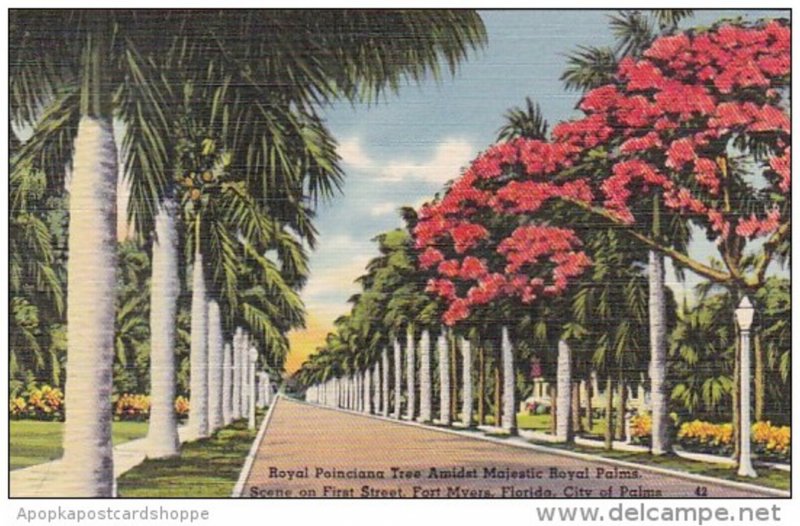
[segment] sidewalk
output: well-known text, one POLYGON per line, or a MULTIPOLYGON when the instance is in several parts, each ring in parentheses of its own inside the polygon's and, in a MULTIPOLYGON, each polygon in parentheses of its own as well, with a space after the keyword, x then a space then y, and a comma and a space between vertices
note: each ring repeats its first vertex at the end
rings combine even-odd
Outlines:
MULTIPOLYGON (((730 457, 687 451, 680 448, 675 448, 674 451, 677 456, 690 460, 730 466, 736 465, 736 461, 730 457)), ((519 430, 518 434, 524 438, 541 442, 554 443, 558 441, 554 435, 540 431, 526 430, 519 430)), ((645 446, 628 443, 614 440, 612 449, 614 450, 645 453, 649 452, 649 448, 645 446)), ((605 444, 602 440, 589 439, 581 437, 574 437, 575 444, 582 446, 598 448, 604 448, 605 444)), ((791 472, 791 465, 782 463, 754 461, 754 465, 787 472, 791 472)))
MULTIPOLYGON (((60 475, 63 468, 61 459, 49 462, 11 471, 9 493, 12 498, 50 498, 65 494, 58 488, 58 481, 63 479, 60 475)), ((147 438, 141 438, 116 445, 113 450, 114 474, 115 480, 123 474, 139 464, 146 458, 145 447, 147 438)), ((189 440, 189 431, 186 425, 178 428, 179 439, 181 444, 189 440)))

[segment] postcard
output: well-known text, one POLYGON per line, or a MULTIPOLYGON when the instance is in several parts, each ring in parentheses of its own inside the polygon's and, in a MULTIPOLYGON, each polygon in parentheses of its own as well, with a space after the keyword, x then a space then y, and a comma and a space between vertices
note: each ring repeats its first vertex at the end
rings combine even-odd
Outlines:
MULTIPOLYGON (((486 499, 653 502, 657 499, 789 499, 791 495, 791 12, 787 9, 232 9, 218 8, 26 9, 8 10, 8 290, 9 498, 26 498, 486 499)), ((736 515, 721 501, 714 520, 773 520, 757 511, 736 515)), ((618 511, 629 520, 653 520, 643 507, 618 511)))

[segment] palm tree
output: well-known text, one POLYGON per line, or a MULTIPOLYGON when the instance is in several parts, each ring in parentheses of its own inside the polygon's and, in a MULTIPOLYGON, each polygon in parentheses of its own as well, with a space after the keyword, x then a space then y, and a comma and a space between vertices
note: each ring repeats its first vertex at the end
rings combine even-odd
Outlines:
POLYGON ((446 335, 443 331, 437 339, 438 361, 439 373, 440 379, 439 383, 440 387, 439 391, 440 395, 440 423, 444 425, 450 425, 452 417, 451 412, 451 387, 450 382, 451 378, 449 348, 446 335))
MULTIPOLYGON (((9 342, 10 378, 26 383, 29 376, 45 379, 55 386, 61 385, 61 357, 50 333, 46 329, 48 325, 56 326, 63 322, 64 306, 64 286, 63 265, 59 257, 61 243, 50 226, 53 214, 47 212, 50 208, 59 209, 58 204, 47 190, 47 181, 44 173, 18 168, 10 173, 9 194, 9 277, 10 313, 9 342)), ((16 153, 15 149, 10 152, 12 156, 16 153)))
POLYGON ((419 356, 420 408, 419 421, 428 422, 432 420, 432 392, 431 349, 431 338, 428 330, 423 330, 419 342, 419 356))
POLYGON ((164 28, 176 28, 171 14, 145 12, 135 15, 129 11, 39 11, 12 11, 9 22, 9 36, 15 44, 10 54, 11 115, 16 124, 33 126, 33 136, 22 148, 17 162, 45 169, 54 187, 64 184, 64 165, 71 160, 69 242, 67 320, 69 329, 64 460, 69 496, 110 496, 112 491, 113 463, 111 453, 111 412, 109 406, 114 340, 114 295, 116 264, 116 225, 117 153, 111 121, 114 111, 136 96, 139 114, 117 113, 133 129, 147 127, 151 134, 126 134, 124 161, 129 168, 137 166, 156 188, 162 186, 165 161, 162 140, 165 131, 158 117, 158 103, 147 91, 147 68, 140 67, 148 52, 163 46, 164 28))
POLYGON ((509 141, 516 138, 523 138, 544 140, 547 136, 548 124, 544 116, 538 103, 534 103, 530 97, 526 97, 526 108, 514 107, 510 109, 505 113, 504 118, 505 122, 498 132, 497 137, 497 141, 509 141))
MULTIPOLYGON (((568 89, 587 90, 609 83, 612 79, 618 63, 624 57, 639 57, 657 36, 675 31, 679 22, 693 14, 691 10, 653 10, 649 16, 637 10, 626 10, 610 17, 610 26, 617 40, 615 48, 582 47, 568 57, 568 67, 561 77, 568 89)), ((651 365, 650 371, 653 426, 652 453, 657 456, 671 451, 671 433, 669 426, 666 369, 667 350, 666 331, 667 320, 664 275, 664 255, 652 249, 648 255, 649 304, 651 365)), ((659 240, 667 238, 662 223, 671 224, 660 209, 659 195, 654 196, 649 216, 652 237, 659 240)), ((685 225, 678 221, 672 221, 671 226, 678 229, 684 236, 669 236, 678 240, 676 244, 683 245, 687 243, 685 225)))
MULTIPOLYGON (((235 125, 229 130, 220 130, 223 145, 236 166, 243 166, 244 185, 253 195, 265 200, 264 209, 277 220, 286 223, 313 246, 313 230, 305 200, 328 196, 340 186, 341 176, 331 139, 312 106, 340 97, 372 97, 385 87, 396 89, 402 77, 407 76, 419 80, 428 69, 437 75, 439 59, 444 58, 452 69, 465 55, 467 48, 477 45, 484 39, 480 21, 474 15, 454 17, 444 12, 432 12, 430 16, 416 16, 409 13, 388 13, 375 17, 363 12, 323 12, 307 17, 301 12, 273 11, 268 17, 250 12, 232 15, 226 12, 194 17, 188 32, 193 37, 210 34, 215 43, 214 74, 216 78, 214 93, 200 99, 211 102, 210 127, 226 119, 235 125), (382 29, 421 32, 421 41, 401 51, 409 60, 384 62, 380 68, 375 68, 376 60, 388 52, 395 56, 398 50, 380 41, 362 40, 358 31, 350 34, 349 29, 368 27, 383 23, 382 29), (239 65, 240 58, 272 48, 286 34, 304 53, 278 51, 264 55, 264 63, 245 72, 239 65), (237 32, 249 28, 257 29, 253 38, 245 41, 215 29, 226 24, 237 28, 237 32), (459 43, 439 39, 441 31, 460 37, 459 43), (265 35, 264 26, 271 28, 269 38, 259 39, 255 35, 265 35), (362 51, 367 50, 373 55, 365 61, 362 51), (294 84, 286 84, 285 78, 295 79, 294 84), (425 51, 418 53, 421 42, 425 51), (224 113, 230 108, 231 119, 224 113)), ((208 62, 207 48, 203 45, 198 55, 208 62)), ((197 346, 197 359, 204 359, 202 346, 197 346)), ((181 60, 191 62, 194 58, 191 53, 181 60)))
MULTIPOLYGON (((50 175, 58 180, 74 140, 75 151, 71 195, 71 226, 91 228, 98 236, 70 236, 70 304, 68 310, 74 337, 69 340, 72 369, 93 372, 90 382, 85 378, 68 393, 68 406, 83 418, 68 423, 65 458, 80 468, 69 472, 81 481, 72 486, 77 495, 107 495, 111 493, 110 421, 104 407, 110 384, 114 251, 116 155, 111 124, 113 94, 119 85, 120 115, 127 124, 125 162, 134 195, 145 198, 132 200, 149 213, 131 216, 139 232, 147 232, 145 215, 153 218, 169 185, 165 179, 168 147, 162 142, 171 135, 160 97, 150 88, 158 83, 143 51, 169 49, 175 32, 163 30, 166 24, 182 31, 203 57, 202 68, 212 63, 226 74, 236 71, 235 84, 251 90, 260 85, 287 86, 285 78, 294 78, 292 93, 281 93, 287 103, 302 108, 340 96, 376 96, 384 87, 395 89, 403 78, 421 79, 428 71, 438 74, 442 58, 452 70, 470 48, 481 44, 485 37, 481 21, 474 13, 462 11, 392 12, 363 12, 222 11, 165 13, 157 11, 122 12, 70 11, 65 24, 64 13, 21 11, 12 14, 9 36, 20 45, 11 52, 12 115, 17 123, 38 124, 25 157, 57 168, 50 175), (369 27, 380 27, 386 38, 374 39, 369 27), (275 48, 275 42, 294 42, 295 48, 275 48), (413 39, 392 39, 391 35, 418 35, 413 39), (46 119, 39 120, 39 108, 47 108, 46 119), (80 45, 74 46, 74 35, 81 37, 80 45), (71 126, 45 125, 65 121, 71 126), (307 52, 313 49, 321 50, 318 57, 307 52), (68 27, 62 32, 53 31, 53 27, 68 27), (242 32, 253 38, 240 39, 242 32)), ((270 195, 287 178, 295 184, 283 185, 283 195, 310 187, 312 196, 337 186, 329 164, 312 164, 307 172, 294 169, 293 160, 282 155, 283 138, 264 108, 264 103, 249 98, 245 105, 251 116, 234 139, 232 148, 248 157, 248 175, 262 195, 270 195), (254 156, 250 140, 260 144, 254 156), (281 169, 270 170, 276 158, 281 169)), ((297 200, 281 201, 295 211, 297 200)))
POLYGON ((471 342, 469 338, 461 337, 460 341, 462 360, 462 424, 468 428, 473 426, 473 385, 472 364, 473 360, 471 342))
POLYGON ((729 407, 733 381, 732 368, 736 336, 730 321, 734 307, 729 293, 702 298, 699 304, 679 317, 676 329, 672 334, 670 351, 675 360, 673 387, 671 393, 673 401, 695 418, 703 416, 714 419, 719 417, 725 406, 729 407))
MULTIPOLYGON (((629 383, 639 384, 644 367, 640 360, 646 347, 645 336, 648 327, 646 314, 647 288, 641 261, 643 249, 630 239, 610 229, 594 231, 588 239, 593 261, 590 279, 578 286, 571 299, 575 326, 571 328, 576 347, 586 354, 591 354, 594 367, 606 377, 606 412, 607 416, 606 441, 609 448, 613 435, 613 384, 623 393, 629 383)), ((623 425, 624 404, 617 408, 619 428, 623 425)), ((674 303, 669 295, 668 313, 674 313, 674 303)), ((624 403, 624 396, 618 396, 618 402, 624 403)))

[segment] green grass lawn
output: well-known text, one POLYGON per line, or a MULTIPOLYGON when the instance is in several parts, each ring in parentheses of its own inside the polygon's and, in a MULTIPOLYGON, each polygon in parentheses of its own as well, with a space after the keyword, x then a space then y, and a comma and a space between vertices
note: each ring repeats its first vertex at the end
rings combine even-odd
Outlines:
MULTIPOLYGON (((642 453, 612 450, 608 451, 604 449, 574 445, 568 446, 560 444, 541 443, 541 445, 620 460, 646 465, 656 466, 683 472, 754 484, 782 490, 790 490, 791 473, 778 470, 763 468, 757 469, 759 477, 755 479, 744 477, 739 477, 736 472, 737 467, 709 463, 681 458, 673 455, 661 456, 653 456, 648 453, 642 453)), ((538 444, 540 442, 530 441, 538 444)))
MULTIPOLYGON (((62 448, 63 422, 50 422, 27 420, 10 420, 10 469, 14 470, 46 462, 60 458, 63 452, 62 448)), ((112 433, 114 445, 146 436, 148 422, 114 422, 112 426, 112 433)))
MULTIPOLYGON (((535 415, 530 415, 526 413, 517 413, 517 425, 519 429, 549 432, 551 427, 551 418, 549 414, 535 415)), ((595 435, 598 437, 602 437, 605 431, 605 421, 602 419, 594 419, 590 435, 595 435)), ((586 435, 586 433, 581 434, 586 435)))
POLYGON ((118 480, 118 493, 120 497, 142 498, 147 497, 195 497, 199 498, 220 497, 229 497, 237 480, 257 431, 247 429, 247 420, 239 420, 208 438, 182 444, 180 456, 167 459, 149 459, 121 476, 118 480))

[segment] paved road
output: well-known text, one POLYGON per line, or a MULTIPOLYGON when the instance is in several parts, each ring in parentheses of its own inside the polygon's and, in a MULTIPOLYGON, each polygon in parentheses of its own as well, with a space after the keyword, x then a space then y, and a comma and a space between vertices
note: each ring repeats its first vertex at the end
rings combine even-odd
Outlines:
POLYGON ((243 488, 243 497, 281 498, 286 497, 367 497, 468 498, 505 497, 528 498, 551 497, 607 498, 631 497, 767 497, 765 493, 755 490, 710 484, 676 476, 496 443, 416 425, 410 425, 372 417, 324 408, 279 398, 243 488))

